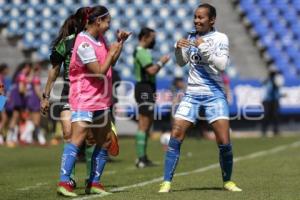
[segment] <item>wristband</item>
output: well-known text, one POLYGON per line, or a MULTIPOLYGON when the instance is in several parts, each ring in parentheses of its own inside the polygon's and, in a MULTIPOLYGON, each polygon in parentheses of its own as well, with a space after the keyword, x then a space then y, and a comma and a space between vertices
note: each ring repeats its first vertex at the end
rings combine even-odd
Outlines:
POLYGON ((50 95, 46 95, 44 92, 42 95, 43 99, 49 99, 50 97, 50 95))
POLYGON ((160 61, 159 60, 156 64, 161 68, 165 65, 160 61))

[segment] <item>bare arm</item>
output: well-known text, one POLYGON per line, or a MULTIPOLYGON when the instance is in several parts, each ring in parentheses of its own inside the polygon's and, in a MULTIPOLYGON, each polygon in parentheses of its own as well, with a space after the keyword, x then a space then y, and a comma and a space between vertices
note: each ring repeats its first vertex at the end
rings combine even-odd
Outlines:
POLYGON ((155 75, 156 74, 160 71, 161 67, 156 64, 154 64, 146 68, 146 72, 151 75, 155 75))
POLYGON ((130 32, 123 31, 121 30, 117 30, 117 38, 119 43, 121 44, 120 47, 116 53, 113 58, 113 62, 112 65, 116 65, 115 64, 117 61, 122 51, 124 42, 125 42, 132 33, 130 32))
POLYGON ((123 47, 123 42, 121 42, 121 44, 116 53, 113 57, 112 61, 112 65, 115 65, 122 51, 123 47))
MULTIPOLYGON (((50 105, 49 101, 50 93, 53 87, 54 83, 59 75, 60 69, 61 64, 56 64, 49 70, 48 75, 48 77, 46 85, 44 90, 44 94, 46 98, 43 98, 42 96, 41 107, 41 113, 45 116, 48 110, 50 105)), ((36 93, 36 94, 40 94, 40 88, 34 88, 36 93)))
POLYGON ((151 75, 153 75, 157 74, 164 65, 169 61, 170 57, 169 55, 164 55, 164 57, 163 55, 157 63, 150 66, 146 68, 146 72, 151 75))
POLYGON ((114 55, 108 54, 108 56, 105 61, 105 63, 101 64, 97 61, 89 63, 86 64, 87 67, 89 71, 100 76, 103 75, 105 75, 112 64, 113 62, 113 56, 114 55))
POLYGON ((48 77, 47 82, 45 86, 44 93, 46 96, 50 96, 50 93, 57 78, 59 76, 60 68, 61 65, 60 64, 56 64, 49 70, 48 75, 48 77))

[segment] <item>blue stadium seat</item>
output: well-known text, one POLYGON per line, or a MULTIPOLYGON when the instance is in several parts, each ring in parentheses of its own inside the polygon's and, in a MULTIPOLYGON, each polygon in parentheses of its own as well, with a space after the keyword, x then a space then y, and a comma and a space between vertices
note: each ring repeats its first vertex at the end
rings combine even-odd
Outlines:
MULTIPOLYGON (((133 66, 132 54, 137 40, 137 34, 142 26, 149 26, 157 31, 157 45, 154 51, 154 56, 155 62, 164 53, 170 53, 176 40, 185 36, 187 32, 193 30, 192 15, 194 10, 200 2, 193 0, 174 0, 170 1, 152 0, 142 0, 138 1, 128 0, 100 0, 101 4, 108 7, 113 18, 111 26, 111 30, 106 34, 109 41, 114 40, 116 30, 122 28, 134 32, 134 33, 121 56, 118 65, 120 65, 121 73, 127 79, 132 79, 133 74, 132 70, 133 66)), ((71 13, 75 12, 79 7, 99 4, 99 0, 28 0, 24 1, 20 0, 15 0, 7 1, 0 1, 0 24, 7 24, 8 33, 12 35, 23 35, 22 41, 24 48, 37 48, 37 55, 42 59, 49 59, 51 41, 57 36, 58 29, 67 16, 71 13)), ((253 18, 253 22, 260 19, 262 14, 262 9, 258 8, 253 10, 255 0, 242 0, 252 14, 253 18)), ((172 59, 161 74, 166 75, 172 67, 177 66, 172 59)), ((260 32, 267 33, 264 29, 260 32)))
POLYGON ((266 25, 258 23, 256 23, 255 25, 254 23, 255 30, 257 34, 261 37, 268 34, 269 30, 269 29, 266 25))
POLYGON ((300 65, 299 59, 300 53, 300 19, 299 21, 300 4, 300 0, 241 0, 240 3, 241 9, 251 23, 253 28, 258 35, 260 42, 265 48, 267 52, 271 57, 277 67, 282 70, 284 75, 289 77, 294 76, 290 73, 295 73, 298 69, 300 65))

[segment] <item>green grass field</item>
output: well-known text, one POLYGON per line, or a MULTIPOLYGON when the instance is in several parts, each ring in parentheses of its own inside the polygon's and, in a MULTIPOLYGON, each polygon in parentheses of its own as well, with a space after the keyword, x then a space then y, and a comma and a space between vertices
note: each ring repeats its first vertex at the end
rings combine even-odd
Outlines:
MULTIPOLYGON (((211 200, 215 199, 246 200, 293 200, 300 199, 300 158, 299 154, 300 148, 300 137, 288 137, 267 138, 259 139, 233 139, 234 151, 234 156, 239 160, 235 161, 233 178, 244 191, 240 193, 223 192, 219 166, 215 165, 218 161, 217 147, 213 142, 193 139, 187 139, 182 146, 181 159, 176 172, 180 175, 174 178, 173 185, 173 192, 168 194, 158 194, 157 192, 161 181, 156 179, 161 177, 163 172, 163 149, 159 141, 150 141, 149 148, 149 158, 158 163, 157 167, 142 169, 135 169, 134 164, 135 157, 134 148, 134 139, 121 139, 121 154, 107 165, 102 180, 108 190, 114 191, 112 195, 101 197, 101 199, 129 200, 138 199, 184 199, 211 200)), ((56 188, 59 172, 61 146, 43 148, 39 147, 19 147, 11 149, 0 147, 0 199, 7 199, 11 200, 20 199, 64 199, 56 195, 56 188)), ((100 199, 96 196, 88 196, 84 194, 85 164, 79 163, 76 167, 76 174, 78 181, 78 188, 76 192, 81 195, 76 199, 100 199)))

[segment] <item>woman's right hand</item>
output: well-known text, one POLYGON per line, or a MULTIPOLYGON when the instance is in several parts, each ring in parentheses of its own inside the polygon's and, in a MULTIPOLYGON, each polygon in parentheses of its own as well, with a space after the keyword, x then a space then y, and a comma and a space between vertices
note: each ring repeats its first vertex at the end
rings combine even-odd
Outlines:
POLYGON ((160 62, 162 62, 162 64, 165 64, 169 61, 170 57, 169 55, 164 55, 160 58, 160 62))
POLYGON ((49 100, 47 98, 43 98, 41 101, 41 105, 40 110, 43 116, 47 116, 46 115, 49 109, 50 105, 49 100))
POLYGON ((176 48, 186 48, 190 46, 190 41, 184 38, 182 38, 178 40, 176 44, 176 48))
POLYGON ((122 49, 122 43, 120 42, 115 42, 111 44, 109 50, 109 52, 108 53, 112 56, 116 55, 120 49, 121 47, 122 49))

